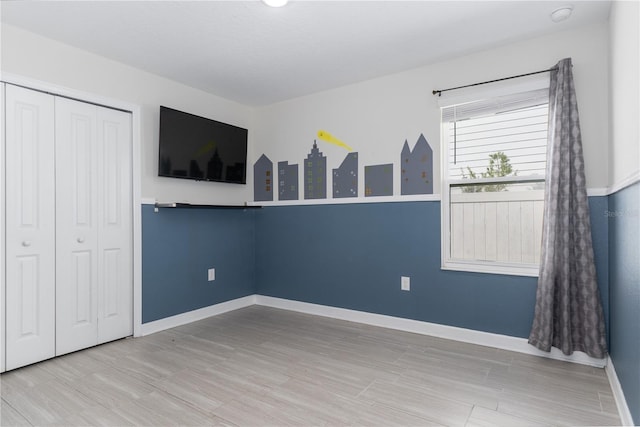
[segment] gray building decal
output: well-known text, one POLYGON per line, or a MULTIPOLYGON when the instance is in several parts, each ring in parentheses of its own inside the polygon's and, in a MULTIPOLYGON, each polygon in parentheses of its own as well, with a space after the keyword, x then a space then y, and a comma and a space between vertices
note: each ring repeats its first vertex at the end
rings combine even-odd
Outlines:
POLYGON ((433 152, 423 134, 420 135, 414 147, 413 151, 410 151, 408 143, 406 140, 402 149, 401 156, 401 195, 429 194, 433 194, 433 152))
POLYGON ((304 199, 322 199, 326 198, 326 157, 318 149, 316 141, 314 141, 313 146, 304 163, 304 199))
POLYGON ((383 164, 381 165, 365 166, 365 197, 380 196, 389 196, 393 195, 393 164, 383 164))
POLYGON ((337 198, 358 197, 358 152, 350 152, 345 158, 339 168, 333 170, 333 198, 337 198))
POLYGON ((290 165, 289 166, 288 161, 278 162, 278 188, 279 200, 298 200, 298 164, 290 165))
POLYGON ((266 155, 262 154, 260 158, 254 163, 254 201, 273 201, 273 163, 266 155))

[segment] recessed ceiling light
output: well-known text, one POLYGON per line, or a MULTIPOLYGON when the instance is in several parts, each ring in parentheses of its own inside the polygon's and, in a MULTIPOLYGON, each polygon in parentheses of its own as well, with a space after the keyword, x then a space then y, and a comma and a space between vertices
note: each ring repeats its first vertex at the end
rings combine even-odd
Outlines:
POLYGON ((560 22, 568 19, 572 13, 573 7, 574 6, 567 6, 556 9, 550 15, 551 20, 554 22, 560 22))
POLYGON ((265 4, 271 7, 281 7, 285 6, 288 2, 288 0, 262 0, 265 4))

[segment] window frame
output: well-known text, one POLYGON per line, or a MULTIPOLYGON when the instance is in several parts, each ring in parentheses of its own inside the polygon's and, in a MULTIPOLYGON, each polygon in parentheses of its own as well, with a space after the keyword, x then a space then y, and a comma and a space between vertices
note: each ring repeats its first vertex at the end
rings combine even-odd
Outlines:
MULTIPOLYGON (((448 135, 448 127, 450 122, 443 122, 443 112, 444 108, 467 102, 471 102, 485 98, 495 98, 508 94, 516 94, 542 88, 548 87, 548 80, 537 79, 531 83, 523 85, 503 85, 498 91, 485 90, 482 95, 469 94, 466 99, 461 101, 460 97, 447 100, 439 100, 441 111, 440 125, 441 156, 441 270, 447 270, 493 274, 538 277, 539 273, 539 264, 533 263, 524 263, 478 260, 464 260, 451 258, 451 187, 462 184, 470 184, 470 179, 449 179, 450 142, 448 135)), ((494 178, 480 178, 472 180, 474 184, 494 183, 498 182, 505 183, 517 183, 538 182, 546 180, 546 175, 528 175, 526 176, 514 176, 494 178)))

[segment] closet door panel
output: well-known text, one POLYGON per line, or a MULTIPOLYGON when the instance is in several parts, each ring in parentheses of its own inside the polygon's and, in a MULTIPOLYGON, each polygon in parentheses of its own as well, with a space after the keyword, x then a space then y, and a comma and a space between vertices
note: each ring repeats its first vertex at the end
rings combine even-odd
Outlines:
POLYGON ((124 112, 98 107, 98 132, 100 188, 100 195, 98 205, 99 267, 98 287, 99 291, 98 304, 98 315, 99 319, 98 340, 101 343, 131 335, 133 331, 133 303, 132 242, 132 214, 131 115, 124 112))
POLYGON ((56 354, 59 355, 97 344, 98 328, 98 319, 97 308, 98 294, 97 287, 99 270, 98 259, 98 231, 97 208, 99 185, 97 140, 96 109, 93 105, 62 98, 56 98, 56 292, 56 354))
POLYGON ((7 84, 6 89, 5 149, 6 219, 6 258, 5 307, 6 369, 12 369, 52 357, 55 351, 55 232, 54 213, 55 209, 54 166, 54 98, 49 95, 7 84))

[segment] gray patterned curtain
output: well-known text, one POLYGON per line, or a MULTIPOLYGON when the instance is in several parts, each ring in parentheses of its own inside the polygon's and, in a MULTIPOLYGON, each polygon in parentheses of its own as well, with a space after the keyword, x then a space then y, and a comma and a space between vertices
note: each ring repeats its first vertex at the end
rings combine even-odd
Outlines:
POLYGON ((579 119, 570 58, 565 58, 557 64, 557 70, 552 71, 550 83, 548 144, 541 260, 534 317, 529 343, 543 351, 550 351, 553 345, 567 355, 579 350, 594 358, 603 358, 607 355, 604 317, 596 277, 586 186, 579 119))

